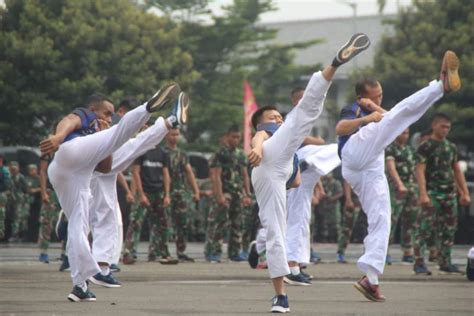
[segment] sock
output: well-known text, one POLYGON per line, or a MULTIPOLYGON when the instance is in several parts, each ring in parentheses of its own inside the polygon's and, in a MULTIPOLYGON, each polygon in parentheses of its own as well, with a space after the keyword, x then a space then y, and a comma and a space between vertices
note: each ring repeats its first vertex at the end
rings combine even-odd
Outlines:
POLYGON ((101 273, 104 276, 106 276, 110 274, 110 270, 109 266, 100 266, 101 270, 100 274, 101 273))
POLYGON ((367 275, 369 281, 371 285, 379 285, 378 274, 375 269, 369 267, 366 275, 367 275))
POLYGON ((290 267, 291 274, 296 276, 296 275, 300 274, 300 270, 299 266, 294 266, 296 267, 290 267))
POLYGON ((82 283, 76 285, 79 287, 85 292, 87 291, 87 284, 86 282, 82 282, 82 283))

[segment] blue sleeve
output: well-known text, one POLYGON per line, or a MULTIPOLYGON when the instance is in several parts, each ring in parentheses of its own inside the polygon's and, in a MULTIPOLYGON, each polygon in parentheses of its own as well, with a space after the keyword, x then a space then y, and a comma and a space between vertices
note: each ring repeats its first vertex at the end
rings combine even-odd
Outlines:
POLYGON ((352 105, 351 105, 343 108, 340 113, 340 117, 339 120, 345 120, 349 119, 351 120, 356 118, 356 113, 354 110, 352 105))
POLYGON ((78 115, 81 120, 81 129, 85 129, 89 128, 96 118, 97 118, 95 113, 86 108, 77 108, 72 111, 72 114, 78 115))

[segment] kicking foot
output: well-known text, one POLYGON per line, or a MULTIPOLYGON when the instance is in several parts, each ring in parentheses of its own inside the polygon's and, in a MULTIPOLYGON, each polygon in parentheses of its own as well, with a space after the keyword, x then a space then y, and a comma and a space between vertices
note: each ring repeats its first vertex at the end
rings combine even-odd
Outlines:
POLYGON ((169 83, 164 86, 149 99, 146 104, 146 108, 149 113, 154 112, 164 107, 166 107, 174 103, 177 97, 181 90, 177 83, 169 83))
POLYGON ((179 95, 178 100, 175 104, 172 111, 171 115, 167 119, 170 124, 171 124, 172 128, 177 128, 178 126, 187 124, 188 118, 188 113, 187 115, 188 109, 190 104, 188 95, 186 93, 182 92, 179 95))
POLYGON ((440 79, 443 83, 444 92, 447 93, 458 91, 461 87, 461 81, 458 73, 458 69, 460 64, 459 59, 455 53, 449 50, 445 52, 442 64, 440 75, 440 79))
POLYGON ((349 61, 354 57, 369 47, 371 42, 367 35, 362 33, 358 33, 353 35, 347 43, 341 47, 333 61, 332 64, 333 67, 337 67, 349 61))

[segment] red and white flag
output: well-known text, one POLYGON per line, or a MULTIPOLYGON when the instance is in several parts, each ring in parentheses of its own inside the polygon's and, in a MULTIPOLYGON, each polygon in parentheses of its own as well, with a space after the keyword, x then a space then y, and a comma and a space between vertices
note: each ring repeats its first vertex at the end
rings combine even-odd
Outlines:
POLYGON ((244 92, 243 96, 244 114, 244 127, 243 131, 244 147, 244 152, 249 153, 251 149, 252 129, 251 118, 254 112, 258 109, 252 89, 250 85, 247 80, 244 80, 243 85, 244 92))

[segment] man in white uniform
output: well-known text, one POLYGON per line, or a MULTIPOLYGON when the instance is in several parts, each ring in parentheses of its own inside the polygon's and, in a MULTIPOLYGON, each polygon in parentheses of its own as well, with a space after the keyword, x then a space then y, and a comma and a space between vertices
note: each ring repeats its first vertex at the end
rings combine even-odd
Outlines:
MULTIPOLYGON (((120 287, 120 283, 113 276, 110 270, 110 266, 114 259, 117 247, 122 243, 117 239, 119 226, 119 218, 121 214, 117 212, 119 210, 116 186, 118 174, 125 169, 137 158, 160 143, 168 133, 170 129, 177 126, 172 120, 159 117, 154 124, 128 141, 113 153, 112 168, 108 173, 102 173, 94 171, 91 182, 91 191, 93 195, 90 207, 90 225, 93 239, 92 250, 92 254, 102 270, 90 279, 93 283, 107 287, 120 287)), ((176 109, 182 107, 187 108, 188 98, 182 91, 175 106, 176 109)))
POLYGON ((56 133, 40 143, 40 149, 43 155, 56 152, 54 158, 48 169, 48 174, 52 185, 58 196, 59 201, 69 221, 67 251, 71 268, 71 272, 74 288, 67 298, 72 301, 96 301, 95 295, 88 290, 86 281, 92 276, 101 271, 97 263, 93 258, 88 240, 89 226, 90 181, 94 170, 105 172, 111 171, 112 162, 111 155, 135 134, 150 118, 150 113, 174 102, 179 90, 178 84, 169 84, 156 93, 148 102, 127 113, 117 125, 108 128, 114 108, 112 102, 104 96, 95 95, 88 100, 87 105, 89 109, 79 108, 61 120, 57 126, 56 133))
POLYGON ((321 113, 326 94, 338 66, 348 61, 369 46, 370 42, 367 36, 363 34, 356 34, 339 51, 331 66, 326 67, 323 71, 313 74, 299 103, 287 116, 284 124, 281 114, 273 107, 260 108, 252 117, 252 124, 258 130, 252 141, 253 148, 249 155, 249 162, 255 167, 252 172, 252 180, 258 204, 260 208, 259 215, 263 228, 266 233, 266 253, 269 272, 276 294, 272 303, 272 312, 289 312, 288 298, 284 291, 283 276, 290 273, 287 261, 285 246, 286 222, 286 184, 295 185, 298 181, 298 166, 297 161, 294 157, 295 153, 311 130, 316 120, 321 113))
POLYGON ((444 56, 439 81, 433 81, 426 87, 400 102, 388 112, 381 108, 382 94, 382 89, 379 83, 371 78, 359 82, 356 86, 357 101, 342 110, 341 119, 336 127, 336 132, 339 137, 339 151, 342 162, 342 175, 359 197, 362 207, 368 218, 368 234, 364 241, 365 254, 357 261, 358 268, 366 275, 353 285, 369 300, 380 302, 385 301, 385 297, 380 293, 378 275, 383 273, 389 238, 391 210, 388 184, 384 172, 384 150, 390 144, 407 128, 416 121, 438 100, 446 93, 456 91, 460 88, 460 80, 458 73, 459 60, 453 52, 447 51, 444 56))

